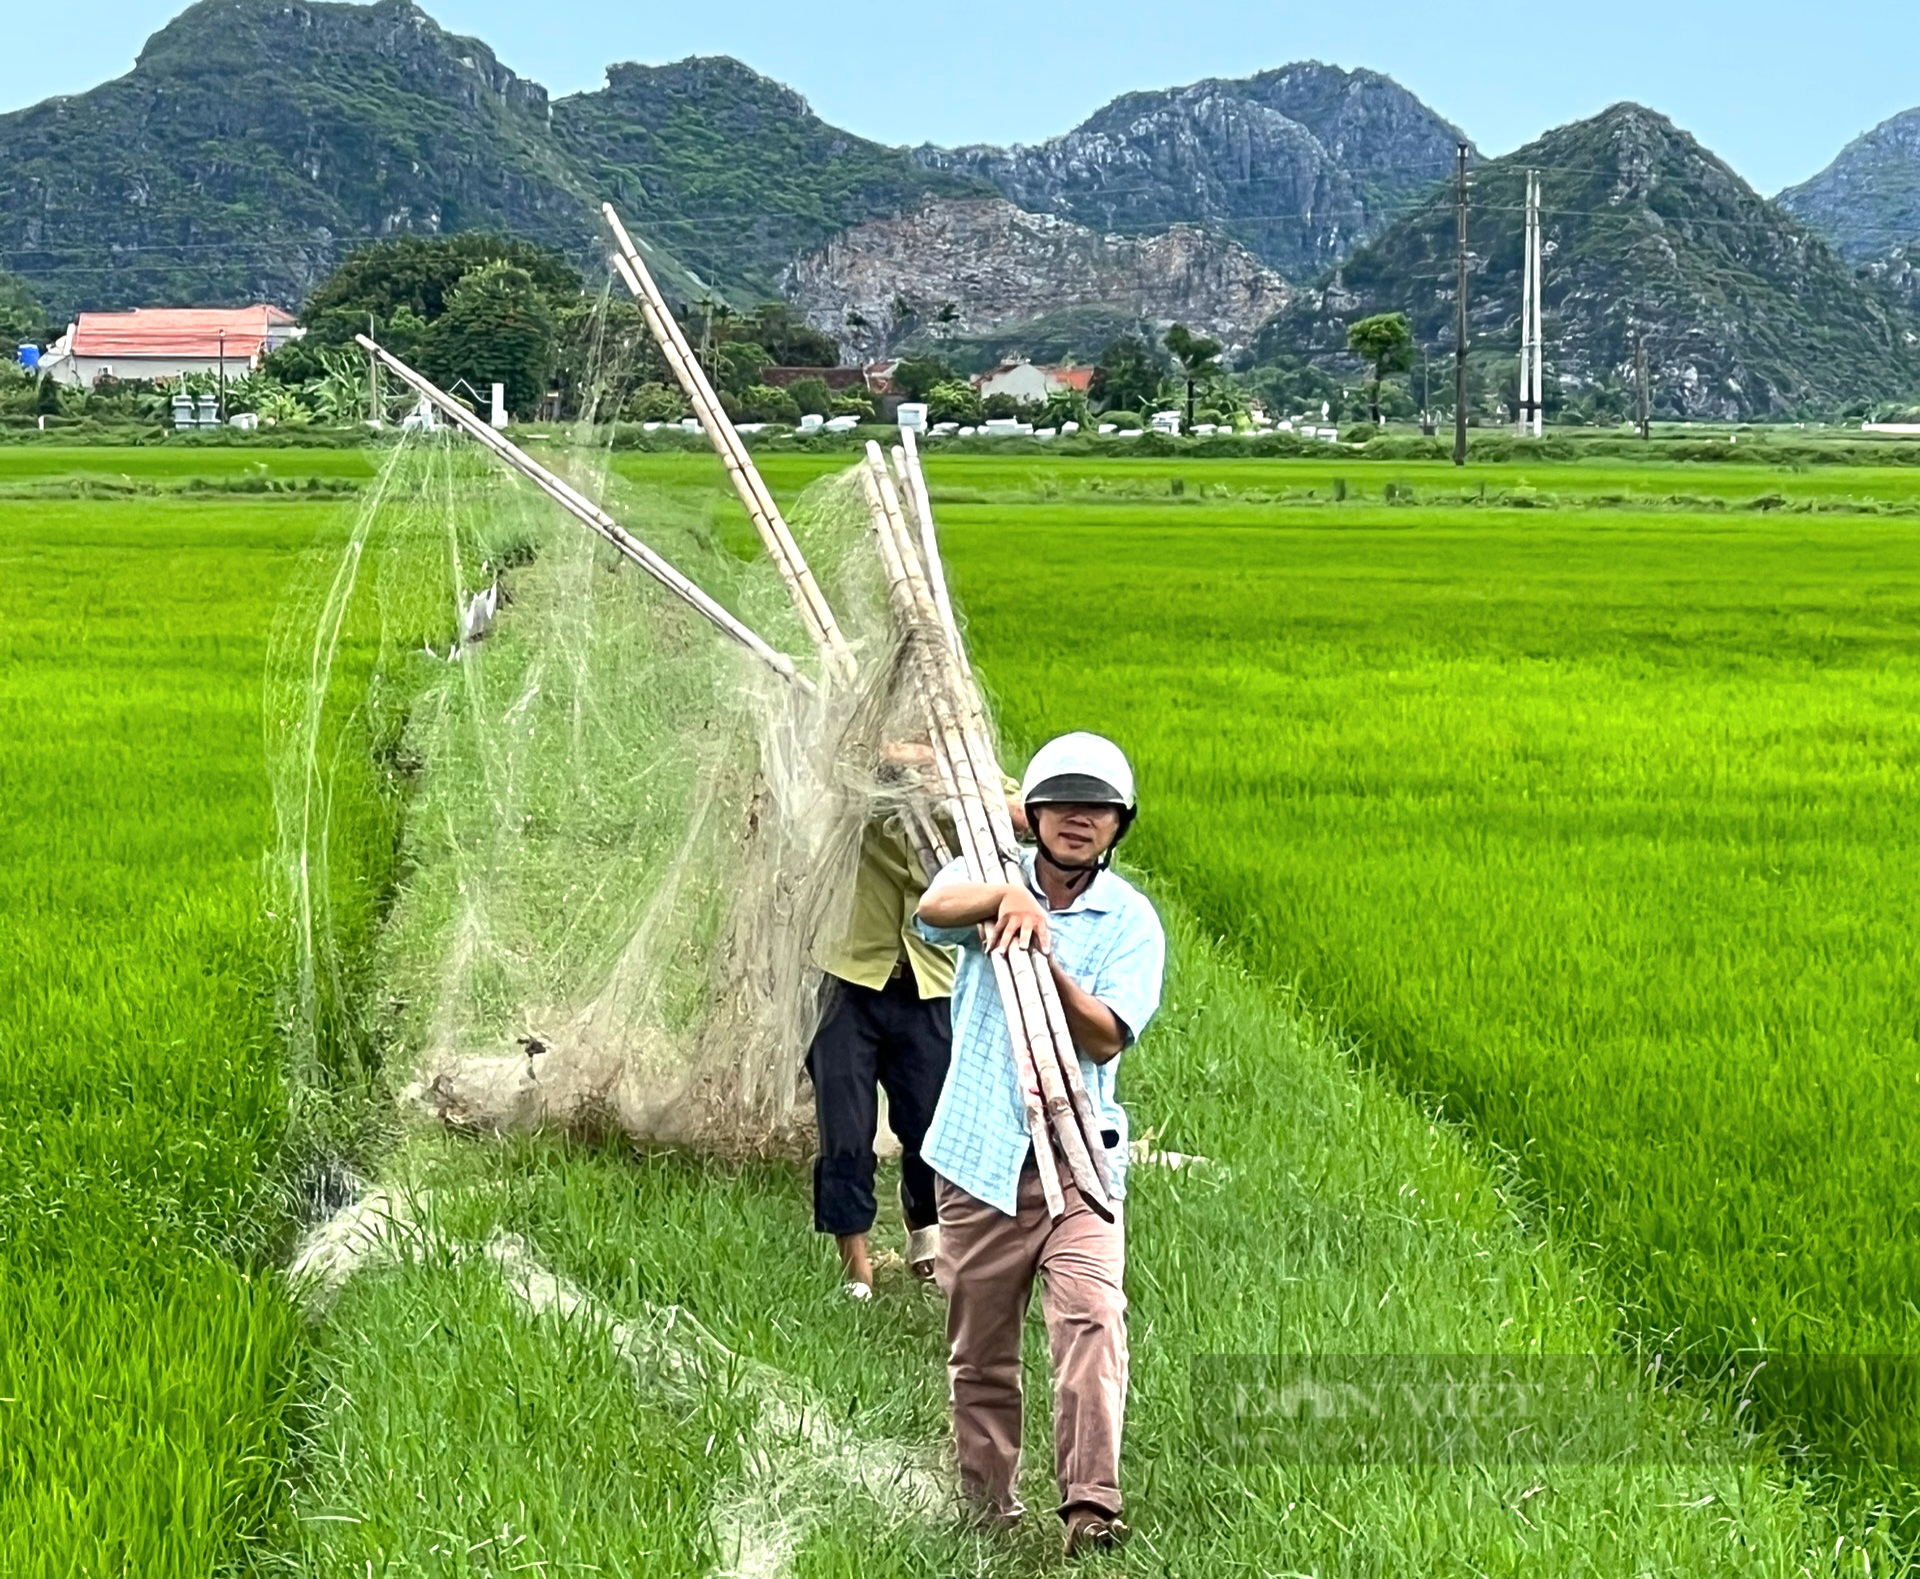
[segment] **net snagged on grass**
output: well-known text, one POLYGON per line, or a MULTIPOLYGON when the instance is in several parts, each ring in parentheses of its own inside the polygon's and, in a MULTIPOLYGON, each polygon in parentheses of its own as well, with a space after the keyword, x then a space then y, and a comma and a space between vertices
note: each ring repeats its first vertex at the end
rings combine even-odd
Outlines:
POLYGON ((792 524, 859 657, 858 678, 835 683, 814 664, 782 584, 763 559, 740 557, 713 502, 619 483, 601 450, 577 443, 545 459, 778 647, 808 659, 816 689, 788 684, 733 646, 537 493, 457 439, 404 438, 345 539, 321 549, 273 647, 268 684, 281 877, 297 955, 290 1020, 310 1083, 324 1088, 360 1048, 432 1114, 479 1131, 560 1127, 734 1151, 779 1148, 799 1138, 801 1061, 818 1016, 818 951, 847 921, 863 828, 924 794, 887 767, 882 747, 919 730, 860 496, 850 476, 820 483, 795 505, 792 524), (343 894, 356 860, 339 842, 354 813, 356 773, 369 757, 380 767, 376 799, 402 807, 398 873, 377 928, 358 938, 343 894), (470 599, 498 583, 499 606, 486 639, 455 647, 470 599))

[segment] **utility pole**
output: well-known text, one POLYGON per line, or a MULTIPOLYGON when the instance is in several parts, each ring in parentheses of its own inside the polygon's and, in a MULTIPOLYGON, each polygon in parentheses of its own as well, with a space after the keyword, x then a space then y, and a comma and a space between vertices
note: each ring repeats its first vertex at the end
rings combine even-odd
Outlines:
POLYGON ((1462 141, 1457 148, 1456 244, 1457 249, 1454 465, 1464 466, 1467 454, 1467 352, 1468 318, 1467 291, 1468 284, 1467 243, 1468 192, 1467 173, 1468 145, 1462 141))
MULTIPOLYGON (((382 427, 381 374, 381 365, 374 353, 368 352, 369 402, 367 421, 370 428, 382 427)), ((368 340, 377 340, 374 314, 369 312, 368 340)))
POLYGON ((1532 300, 1534 290, 1533 259, 1533 173, 1530 169, 1527 173, 1526 195, 1523 226, 1523 272, 1520 323, 1519 372, 1514 415, 1516 436, 1527 436, 1530 430, 1530 419, 1532 300))
POLYGON ((1646 441, 1650 436, 1649 383, 1647 356, 1644 333, 1636 334, 1635 359, 1637 406, 1637 426, 1639 439, 1646 441))
POLYGON ((223 424, 226 419, 226 360, 225 345, 227 336, 225 330, 221 329, 218 333, 218 408, 220 420, 223 424))
POLYGON ((1531 172, 1532 265, 1533 284, 1532 303, 1532 342, 1533 346, 1531 400, 1533 437, 1542 437, 1544 408, 1543 397, 1543 300, 1544 292, 1542 236, 1540 214, 1541 182, 1538 170, 1531 172))
POLYGON ((1539 206, 1539 172, 1531 169, 1527 174, 1526 202, 1523 247, 1523 288, 1521 322, 1520 374, 1516 432, 1521 436, 1541 437, 1543 413, 1542 382, 1542 257, 1539 206))

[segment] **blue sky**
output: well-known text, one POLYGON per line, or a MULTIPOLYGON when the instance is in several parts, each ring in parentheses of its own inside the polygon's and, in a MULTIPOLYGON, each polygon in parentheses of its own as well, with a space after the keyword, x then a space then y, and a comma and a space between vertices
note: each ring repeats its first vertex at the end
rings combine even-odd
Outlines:
MULTIPOLYGON (((1819 170, 1848 139, 1890 114, 1920 104, 1920 9, 1906 0, 1851 6, 1770 0, 1677 0, 1666 5, 1476 6, 1465 42, 1447 36, 1459 8, 1431 0, 1332 0, 1202 5, 1186 0, 1053 0, 1045 4, 845 4, 766 0, 658 7, 612 0, 426 0, 426 9, 447 28, 485 38, 509 66, 560 93, 597 87, 610 60, 668 61, 690 54, 729 53, 800 90, 827 120, 885 142, 1037 141, 1066 129, 1120 91, 1251 72, 1308 57, 1373 68, 1396 77, 1491 153, 1505 152, 1550 127, 1632 98, 1669 114, 1767 194, 1819 170)), ((0 110, 92 86, 129 68, 143 40, 181 8, 180 0, 0 0, 9 44, 0 110)))

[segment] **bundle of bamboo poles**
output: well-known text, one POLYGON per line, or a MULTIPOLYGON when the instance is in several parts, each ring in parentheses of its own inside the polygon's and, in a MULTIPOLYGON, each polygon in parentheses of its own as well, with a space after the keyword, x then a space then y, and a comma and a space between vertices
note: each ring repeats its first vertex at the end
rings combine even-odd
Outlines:
MULTIPOLYGON (((951 604, 924 477, 912 433, 904 430, 890 469, 878 444, 869 443, 860 477, 933 751, 938 784, 971 876, 977 881, 1026 882, 980 695, 951 604)), ((1010 1031, 1014 1067, 1040 1179, 1051 1215, 1065 1211, 1055 1149, 1084 1201, 1104 1218, 1113 1216, 1105 1148, 1049 962, 1036 948, 992 955, 992 966, 1010 1031)), ((856 678, 856 660, 802 552, 615 210, 603 209, 615 246, 614 263, 726 469, 832 680, 845 684, 856 678)), ((791 684, 810 685, 796 666, 595 504, 370 339, 357 337, 372 356, 467 433, 791 684)), ((908 807, 907 832, 929 873, 947 862, 944 838, 923 806, 908 807)))
MULTIPOLYGON (((880 448, 870 442, 862 477, 897 619, 907 640, 941 785, 971 876, 980 881, 1026 881, 980 699, 950 602, 926 488, 910 432, 894 457, 918 528, 918 542, 880 448)), ((1053 1151, 1056 1144, 1083 1199, 1101 1216, 1112 1218, 1110 1182, 1099 1121, 1084 1083, 1049 962, 1035 949, 994 956, 995 975, 1013 1042, 1013 1059, 1038 1170, 1051 1215, 1060 1217, 1065 1205, 1053 1151)), ((610 203, 602 211, 615 245, 614 262, 730 477, 833 673, 850 679, 854 663, 800 551, 619 216, 610 203)), ((924 817, 909 813, 908 832, 924 864, 931 866, 940 852, 939 833, 924 817)))
MULTIPOLYGON (((1025 884, 1025 876, 1002 786, 1004 779, 990 745, 983 704, 946 591, 924 480, 910 433, 903 432, 903 445, 894 452, 895 467, 915 513, 918 540, 880 446, 869 442, 862 480, 895 611, 909 645, 914 675, 959 842, 974 881, 1025 884)), ((1065 1211, 1054 1146, 1081 1196, 1099 1215, 1112 1219, 1111 1188, 1101 1127, 1083 1079, 1049 960, 1029 947, 990 956, 1011 1036, 1013 1061, 1038 1172, 1050 1213, 1057 1218, 1065 1211)))

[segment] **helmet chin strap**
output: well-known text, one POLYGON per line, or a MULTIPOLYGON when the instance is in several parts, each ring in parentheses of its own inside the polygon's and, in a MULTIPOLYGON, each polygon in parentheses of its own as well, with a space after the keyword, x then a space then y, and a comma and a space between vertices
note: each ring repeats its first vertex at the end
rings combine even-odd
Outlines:
POLYGON ((1093 862, 1076 864, 1063 860, 1051 850, 1040 836, 1036 826, 1034 832, 1034 838, 1039 857, 1064 876, 1069 890, 1077 895, 1109 864, 1112 853, 1111 846, 1093 862))

